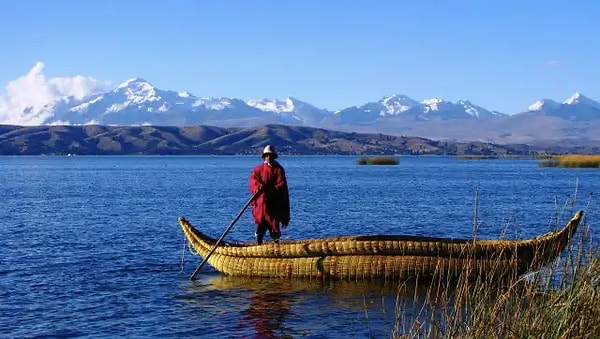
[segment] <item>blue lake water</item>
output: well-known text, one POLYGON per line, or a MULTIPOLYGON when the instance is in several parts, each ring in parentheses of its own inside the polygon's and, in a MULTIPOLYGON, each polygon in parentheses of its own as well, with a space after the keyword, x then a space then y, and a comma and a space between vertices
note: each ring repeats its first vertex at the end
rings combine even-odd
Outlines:
MULTIPOLYGON (((201 260, 189 253, 176 217, 183 216, 208 234, 219 237, 249 197, 247 182, 250 171, 261 159, 249 156, 123 156, 77 157, 0 157, 0 337, 72 336, 107 337, 351 337, 389 337, 394 326, 395 285, 371 283, 309 282, 226 278, 207 265, 194 283, 187 279, 201 260)), ((563 224, 575 210, 583 209, 597 239, 599 232, 593 221, 600 220, 597 197, 600 192, 600 170, 592 169, 539 168, 536 160, 490 160, 468 161, 447 157, 401 157, 399 166, 356 166, 356 156, 281 156, 280 161, 287 171, 291 198, 292 220, 282 238, 292 239, 361 234, 404 234, 446 237, 468 237, 472 236, 475 196, 478 191, 479 238, 530 237, 553 230, 557 214, 563 224)), ((248 209, 226 238, 231 241, 251 241, 254 227, 248 209)))

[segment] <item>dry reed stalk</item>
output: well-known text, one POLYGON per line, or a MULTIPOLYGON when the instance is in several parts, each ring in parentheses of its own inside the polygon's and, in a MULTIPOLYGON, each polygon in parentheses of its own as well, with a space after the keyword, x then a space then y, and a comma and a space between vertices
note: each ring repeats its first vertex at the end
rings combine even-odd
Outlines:
MULTIPOLYGON (((543 270, 520 277, 504 271, 502 265, 494 265, 491 275, 471 275, 466 269, 458 279, 452 281, 445 276, 436 273, 425 295, 425 299, 421 308, 430 311, 410 321, 397 316, 406 332, 394 332, 392 338, 418 338, 423 337, 440 338, 511 338, 519 337, 588 338, 600 338, 600 264, 600 248, 594 247, 589 226, 584 222, 568 249, 558 260, 547 265, 543 270), (499 275, 505 280, 494 280, 499 275)), ((556 227, 567 206, 574 206, 577 190, 571 199, 569 195, 567 201, 559 213, 557 202, 556 227)), ((585 213, 590 205, 588 201, 585 213)))

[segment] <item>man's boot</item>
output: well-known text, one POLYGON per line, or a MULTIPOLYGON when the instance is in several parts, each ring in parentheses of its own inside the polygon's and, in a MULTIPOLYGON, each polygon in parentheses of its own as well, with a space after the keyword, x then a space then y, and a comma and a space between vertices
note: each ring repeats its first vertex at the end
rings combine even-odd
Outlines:
POLYGON ((261 234, 255 233, 256 241, 257 245, 261 245, 263 242, 264 234, 261 234))
POLYGON ((279 242, 279 238, 280 240, 281 233, 277 232, 272 232, 271 235, 271 239, 272 237, 273 242, 278 244, 279 242))

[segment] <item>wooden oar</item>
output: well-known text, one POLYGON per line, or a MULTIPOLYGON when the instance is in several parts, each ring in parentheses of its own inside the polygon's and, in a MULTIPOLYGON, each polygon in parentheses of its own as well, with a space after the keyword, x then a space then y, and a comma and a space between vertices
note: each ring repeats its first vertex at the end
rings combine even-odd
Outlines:
POLYGON ((250 198, 240 211, 235 218, 227 228, 222 235, 217 241, 209 253, 205 257, 201 263, 196 269, 190 277, 190 280, 195 280, 196 276, 207 261, 230 230, 237 221, 248 207, 253 200, 261 193, 262 189, 263 188, 259 188, 255 194, 250 198))

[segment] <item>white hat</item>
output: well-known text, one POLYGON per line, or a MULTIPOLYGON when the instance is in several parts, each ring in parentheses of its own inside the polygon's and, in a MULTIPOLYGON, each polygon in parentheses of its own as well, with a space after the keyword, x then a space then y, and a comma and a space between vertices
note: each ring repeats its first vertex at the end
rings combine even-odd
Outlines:
POLYGON ((273 155, 273 159, 276 159, 278 156, 276 152, 274 147, 270 145, 266 145, 263 151, 262 156, 264 159, 265 154, 271 154, 273 155))

